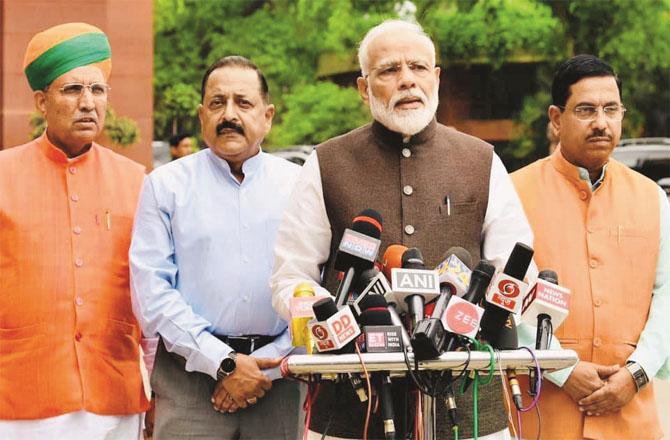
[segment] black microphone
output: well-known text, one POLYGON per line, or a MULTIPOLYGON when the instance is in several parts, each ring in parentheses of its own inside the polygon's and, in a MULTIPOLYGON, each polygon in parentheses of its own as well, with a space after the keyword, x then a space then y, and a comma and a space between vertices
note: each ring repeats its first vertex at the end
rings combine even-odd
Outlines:
MULTIPOLYGON (((463 305, 458 306, 461 301, 452 300, 447 306, 445 316, 445 320, 447 324, 448 330, 455 334, 472 337, 476 335, 479 330, 479 322, 483 311, 478 305, 483 299, 495 273, 495 268, 491 263, 486 260, 481 260, 472 271, 469 284, 468 289, 462 298, 459 298, 462 302, 471 304, 468 309, 463 305), (472 322, 471 326, 457 325, 464 322, 465 316, 470 316, 468 322, 472 322)), ((446 340, 446 351, 452 351, 457 340, 454 336, 446 340)))
POLYGON ((335 300, 337 305, 341 306, 345 304, 354 279, 361 271, 372 268, 379 252, 381 234, 383 221, 381 215, 373 209, 365 209, 353 219, 352 229, 345 229, 336 254, 334 264, 334 269, 345 273, 336 293, 335 300))
MULTIPOLYGON (((448 277, 440 278, 440 294, 434 308, 430 318, 421 320, 416 327, 412 335, 411 343, 416 360, 424 360, 438 357, 443 350, 445 339, 447 335, 441 319, 452 296, 456 294, 458 289, 448 277)), ((443 260, 446 261, 453 257, 457 258, 462 265, 470 266, 472 262, 472 258, 468 251, 461 247, 452 247, 447 252, 443 260)))
POLYGON ((520 313, 526 286, 523 280, 531 262, 534 250, 522 243, 516 243, 502 273, 497 275, 493 281, 486 297, 484 316, 482 318, 480 336, 497 349, 496 342, 499 332, 505 324, 511 312, 520 313))
MULTIPOLYGON (((412 321, 412 328, 415 329, 417 325, 424 317, 424 310, 425 300, 423 296, 419 294, 412 294, 404 298, 412 321)), ((410 248, 404 252, 402 258, 402 269, 413 269, 424 270, 426 269, 422 254, 418 248, 410 248)))
MULTIPOLYGON (((393 325, 391 317, 388 310, 388 304, 382 295, 367 295, 359 305, 361 307, 360 324, 366 328, 372 327, 375 332, 385 331, 384 328, 389 328, 382 337, 375 337, 374 340, 385 339, 387 342, 390 338, 388 333, 393 325)), ((372 374, 372 379, 375 383, 375 387, 378 391, 384 432, 386 440, 394 440, 398 437, 396 436, 391 379, 388 372, 377 372, 372 374)), ((400 338, 398 329, 395 337, 391 337, 399 342, 400 338)))

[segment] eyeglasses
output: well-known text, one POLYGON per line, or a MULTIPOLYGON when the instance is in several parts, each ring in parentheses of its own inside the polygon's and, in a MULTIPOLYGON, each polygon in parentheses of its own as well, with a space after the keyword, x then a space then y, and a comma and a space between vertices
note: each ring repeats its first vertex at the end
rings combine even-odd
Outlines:
MULTIPOLYGON (((626 109, 623 105, 615 104, 611 105, 602 106, 584 105, 579 105, 573 108, 572 112, 579 120, 586 121, 592 121, 596 119, 601 107, 606 118, 612 121, 620 121, 623 119, 626 109)), ((567 108, 564 106, 557 106, 563 111, 567 108)))
POLYGON ((79 97, 83 94, 85 89, 89 89, 94 98, 101 98, 106 97, 111 88, 110 86, 104 83, 93 83, 89 84, 75 83, 67 83, 58 89, 62 94, 68 97, 79 97))

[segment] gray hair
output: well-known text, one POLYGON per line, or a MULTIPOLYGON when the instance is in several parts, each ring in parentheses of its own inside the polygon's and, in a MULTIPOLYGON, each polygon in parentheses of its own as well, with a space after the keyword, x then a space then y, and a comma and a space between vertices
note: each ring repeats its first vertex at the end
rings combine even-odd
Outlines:
POLYGON ((435 47, 433 42, 420 25, 416 23, 395 19, 391 19, 385 21, 369 30, 359 45, 358 54, 359 65, 363 76, 367 76, 369 72, 368 57, 368 46, 378 36, 389 31, 407 31, 412 32, 425 39, 426 45, 430 50, 432 54, 432 64, 435 65, 435 47))

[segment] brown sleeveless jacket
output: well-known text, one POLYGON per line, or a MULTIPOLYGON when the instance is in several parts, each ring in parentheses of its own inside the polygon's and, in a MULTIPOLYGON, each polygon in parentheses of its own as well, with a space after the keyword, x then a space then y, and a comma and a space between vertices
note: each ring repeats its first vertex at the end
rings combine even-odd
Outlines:
MULTIPOLYGON (((392 243, 421 249, 427 268, 436 267, 447 248, 460 245, 470 252, 474 262, 481 258, 481 233, 488 203, 489 182, 493 151, 491 146, 480 140, 446 127, 433 120, 428 127, 404 143, 400 134, 390 131, 376 122, 325 142, 317 148, 325 206, 332 230, 331 257, 325 267, 324 285, 331 293, 337 290, 337 272, 332 268, 335 253, 345 228, 351 227, 352 219, 365 208, 373 208, 383 217, 381 254, 392 243)), ((362 438, 366 406, 358 401, 348 383, 340 387, 324 384, 313 409, 312 430, 323 432, 332 415, 327 434, 347 438, 362 438)), ((479 435, 485 435, 504 429, 507 425, 499 383, 495 381, 489 386, 481 386, 479 398, 479 435)), ((461 419, 460 434, 462 438, 473 437, 471 388, 458 402, 461 419)), ((443 403, 437 406, 438 438, 451 435, 443 403)), ((373 416, 369 431, 369 438, 383 438, 381 419, 373 416)))

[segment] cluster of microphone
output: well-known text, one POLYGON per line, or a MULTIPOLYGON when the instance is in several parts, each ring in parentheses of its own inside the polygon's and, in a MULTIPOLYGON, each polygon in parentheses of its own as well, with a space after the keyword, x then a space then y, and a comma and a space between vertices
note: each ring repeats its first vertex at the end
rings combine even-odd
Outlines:
MULTIPOLYGON (((533 249, 520 242, 515 245, 504 268, 500 272, 486 259, 474 265, 468 251, 460 247, 451 248, 445 254, 442 262, 434 269, 427 269, 419 249, 395 244, 388 247, 378 263, 377 259, 381 244, 382 218, 375 210, 367 209, 355 217, 351 228, 345 230, 335 257, 334 268, 343 274, 335 296, 318 297, 309 283, 297 285, 290 305, 293 345, 306 347, 309 354, 314 347, 319 353, 339 354, 355 352, 356 344, 365 352, 411 352, 416 362, 439 357, 443 353, 458 349, 470 339, 479 339, 500 350, 517 349, 518 345, 514 315, 521 315, 521 320, 537 327, 536 349, 548 349, 553 329, 560 325, 568 314, 570 291, 558 285, 556 272, 543 270, 532 288, 524 281, 533 256, 533 249)), ((396 438, 389 372, 375 372, 371 380, 378 394, 386 439, 396 438)), ((446 399, 452 423, 456 421, 450 370, 443 391, 429 394, 446 399)), ((349 374, 348 378, 362 402, 368 399, 359 374, 349 374)), ((521 394, 513 371, 508 371, 515 403, 520 408, 521 394)))

